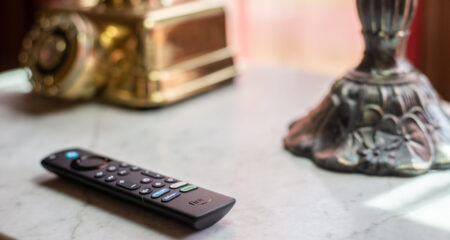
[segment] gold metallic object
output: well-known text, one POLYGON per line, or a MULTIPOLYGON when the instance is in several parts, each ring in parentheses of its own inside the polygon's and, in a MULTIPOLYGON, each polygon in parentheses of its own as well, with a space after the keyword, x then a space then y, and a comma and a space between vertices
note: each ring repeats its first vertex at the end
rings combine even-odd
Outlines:
POLYGON ((72 100, 89 99, 97 95, 111 102, 132 107, 142 108, 162 106, 208 90, 233 78, 236 74, 231 53, 226 43, 225 14, 222 1, 218 0, 85 0, 54 4, 45 9, 33 28, 23 42, 23 48, 18 60, 32 71, 32 83, 34 92, 44 95, 72 100))

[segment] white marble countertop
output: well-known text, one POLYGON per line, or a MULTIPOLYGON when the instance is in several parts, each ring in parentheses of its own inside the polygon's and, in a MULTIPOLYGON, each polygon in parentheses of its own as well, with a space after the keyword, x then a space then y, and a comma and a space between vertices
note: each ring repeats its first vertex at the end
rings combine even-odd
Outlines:
MULTIPOLYGON (((175 239, 428 239, 450 239, 450 172, 435 172, 417 178, 372 177, 355 174, 341 174, 316 168, 311 161, 293 156, 282 148, 282 139, 290 122, 305 113, 318 102, 328 89, 333 78, 283 69, 253 67, 244 72, 235 83, 170 107, 148 111, 136 111, 96 102, 77 104, 59 103, 17 92, 12 87, 0 89, 0 239, 175 239), (218 224, 202 231, 194 231, 177 222, 79 184, 58 178, 41 167, 40 159, 51 152, 73 146, 79 146, 192 182, 236 198, 237 204, 218 224)), ((0 78, 0 84, 7 81, 0 78)))

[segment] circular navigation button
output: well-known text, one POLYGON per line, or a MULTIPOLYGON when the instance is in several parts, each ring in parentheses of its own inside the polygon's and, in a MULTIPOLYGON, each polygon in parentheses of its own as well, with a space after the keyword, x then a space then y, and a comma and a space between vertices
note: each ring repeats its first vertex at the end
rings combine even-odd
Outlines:
POLYGON ((71 165, 72 167, 73 168, 79 170, 90 170, 97 169, 101 167, 109 162, 109 160, 103 157, 93 156, 87 156, 80 158, 73 161, 71 165))

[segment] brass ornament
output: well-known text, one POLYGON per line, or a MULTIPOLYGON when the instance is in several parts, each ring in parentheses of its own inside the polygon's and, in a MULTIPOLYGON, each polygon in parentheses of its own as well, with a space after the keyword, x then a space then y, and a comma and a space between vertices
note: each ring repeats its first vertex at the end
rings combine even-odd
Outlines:
POLYGON ((362 26, 366 47, 363 59, 360 65, 335 82, 330 92, 319 105, 306 116, 291 124, 288 135, 284 139, 285 147, 294 154, 310 158, 319 166, 327 169, 346 172, 356 172, 374 175, 392 175, 411 176, 423 174, 432 169, 450 169, 450 122, 443 110, 438 96, 426 76, 413 67, 404 55, 410 25, 418 0, 356 0, 357 6, 362 26))
POLYGON ((95 74, 98 70, 98 58, 101 52, 95 51, 95 40, 97 33, 94 26, 89 22, 87 18, 75 13, 53 13, 55 14, 41 16, 28 35, 23 41, 23 46, 19 58, 22 64, 30 69, 32 73, 30 80, 33 87, 33 91, 39 94, 51 96, 58 96, 69 99, 74 98, 81 99, 90 98, 95 95, 97 89, 100 85, 95 79, 95 74))
POLYGON ((70 100, 83 100, 98 97, 108 102, 136 108, 147 108, 163 106, 209 90, 231 80, 236 74, 232 53, 226 43, 225 12, 222 0, 97 0, 72 1, 57 1, 44 10, 33 28, 23 42, 23 46, 19 59, 24 67, 28 67, 32 73, 31 81, 35 93, 56 98, 70 100))

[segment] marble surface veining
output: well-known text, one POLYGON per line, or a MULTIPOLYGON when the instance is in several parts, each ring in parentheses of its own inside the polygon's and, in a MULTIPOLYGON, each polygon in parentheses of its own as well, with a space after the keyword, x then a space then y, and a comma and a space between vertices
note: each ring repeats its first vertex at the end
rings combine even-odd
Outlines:
POLYGON ((329 77, 270 67, 250 67, 233 84, 169 107, 147 111, 130 110, 98 102, 73 104, 61 103, 13 91, 0 91, 0 239, 219 239, 409 239, 450 239, 450 171, 436 172, 415 178, 377 177, 329 172, 315 167, 311 161, 293 156, 282 148, 282 138, 286 133, 288 124, 315 106, 328 89, 333 79, 329 77), (179 223, 155 213, 70 181, 58 178, 40 166, 39 160, 51 152, 73 146, 78 146, 191 182, 236 198, 237 204, 220 222, 202 231, 195 231, 179 223))

